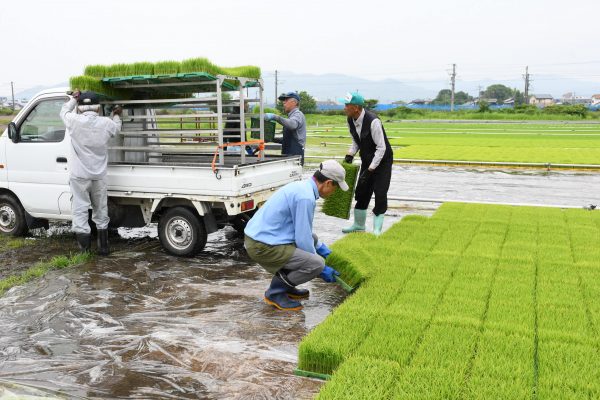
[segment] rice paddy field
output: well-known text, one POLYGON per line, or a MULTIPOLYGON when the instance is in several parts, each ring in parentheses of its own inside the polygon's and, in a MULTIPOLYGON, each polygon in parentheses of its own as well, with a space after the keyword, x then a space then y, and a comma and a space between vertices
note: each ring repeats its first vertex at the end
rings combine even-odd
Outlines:
MULTIPOLYGON (((394 148, 394 157, 398 159, 500 162, 570 164, 600 164, 600 124, 538 123, 486 123, 412 122, 384 122, 384 126, 391 144, 394 148)), ((347 126, 341 116, 338 123, 329 117, 326 124, 313 125, 319 120, 313 120, 307 131, 307 155, 318 156, 345 155, 351 141, 347 126)))
POLYGON ((351 234, 334 244, 328 263, 340 271, 344 280, 360 287, 322 323, 303 339, 299 348, 299 370, 332 376, 318 394, 319 399, 600 399, 600 330, 600 212, 575 209, 478 205, 446 203, 432 217, 406 216, 377 239, 366 232, 351 234))

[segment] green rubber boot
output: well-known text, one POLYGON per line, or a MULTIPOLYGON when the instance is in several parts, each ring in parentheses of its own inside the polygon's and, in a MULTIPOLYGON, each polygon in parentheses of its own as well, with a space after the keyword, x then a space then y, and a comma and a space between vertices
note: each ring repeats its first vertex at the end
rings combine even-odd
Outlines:
POLYGON ((381 214, 379 215, 375 215, 374 217, 373 224, 374 228, 373 233, 377 236, 381 235, 383 225, 384 217, 385 214, 381 214))
POLYGON ((349 227, 341 229, 343 233, 360 232, 365 232, 365 225, 367 213, 367 209, 363 210, 354 208, 354 223, 349 227))

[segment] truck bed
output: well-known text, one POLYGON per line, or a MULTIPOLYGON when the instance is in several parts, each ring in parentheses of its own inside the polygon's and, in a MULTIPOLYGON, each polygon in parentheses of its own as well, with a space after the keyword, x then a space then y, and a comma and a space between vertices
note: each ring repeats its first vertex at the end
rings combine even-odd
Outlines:
POLYGON ((213 156, 208 154, 171 155, 163 154, 160 160, 151 158, 146 162, 111 162, 108 167, 109 183, 109 191, 113 192, 118 191, 129 193, 155 193, 169 195, 183 194, 202 196, 239 197, 265 190, 273 190, 290 182, 300 179, 302 174, 302 169, 299 156, 271 156, 266 160, 260 161, 255 157, 246 157, 246 164, 240 164, 240 156, 235 154, 225 156, 223 165, 216 165, 216 172, 212 169, 211 164, 213 156))

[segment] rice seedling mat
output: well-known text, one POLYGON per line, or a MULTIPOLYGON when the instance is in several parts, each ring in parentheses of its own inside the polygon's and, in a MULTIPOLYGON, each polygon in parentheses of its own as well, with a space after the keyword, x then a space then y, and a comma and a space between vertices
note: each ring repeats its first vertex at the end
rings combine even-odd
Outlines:
POLYGON ((343 162, 341 164, 346 171, 345 180, 349 187, 349 191, 336 190, 332 195, 325 199, 321 211, 327 215, 349 220, 352 203, 354 199, 354 193, 360 167, 355 164, 350 164, 343 162))
POLYGON ((378 238, 368 233, 352 233, 334 244, 327 263, 341 272, 341 278, 350 285, 361 285, 328 318, 303 339, 300 345, 298 371, 331 376, 318 395, 319 399, 600 399, 600 231, 600 212, 587 210, 446 203, 432 217, 406 216, 378 238))

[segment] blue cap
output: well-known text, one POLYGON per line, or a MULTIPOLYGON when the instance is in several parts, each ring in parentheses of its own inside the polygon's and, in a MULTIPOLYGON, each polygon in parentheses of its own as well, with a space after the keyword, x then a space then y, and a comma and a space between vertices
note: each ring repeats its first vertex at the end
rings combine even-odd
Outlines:
POLYGON ((296 92, 288 92, 281 94, 278 98, 278 100, 282 101, 289 98, 292 98, 299 102, 300 102, 300 98, 298 93, 296 92))
POLYGON ((343 98, 339 98, 338 101, 339 102, 346 105, 347 104, 351 104, 355 105, 364 106, 365 104, 364 97, 360 94, 357 92, 353 92, 351 93, 347 93, 345 97, 343 98))

